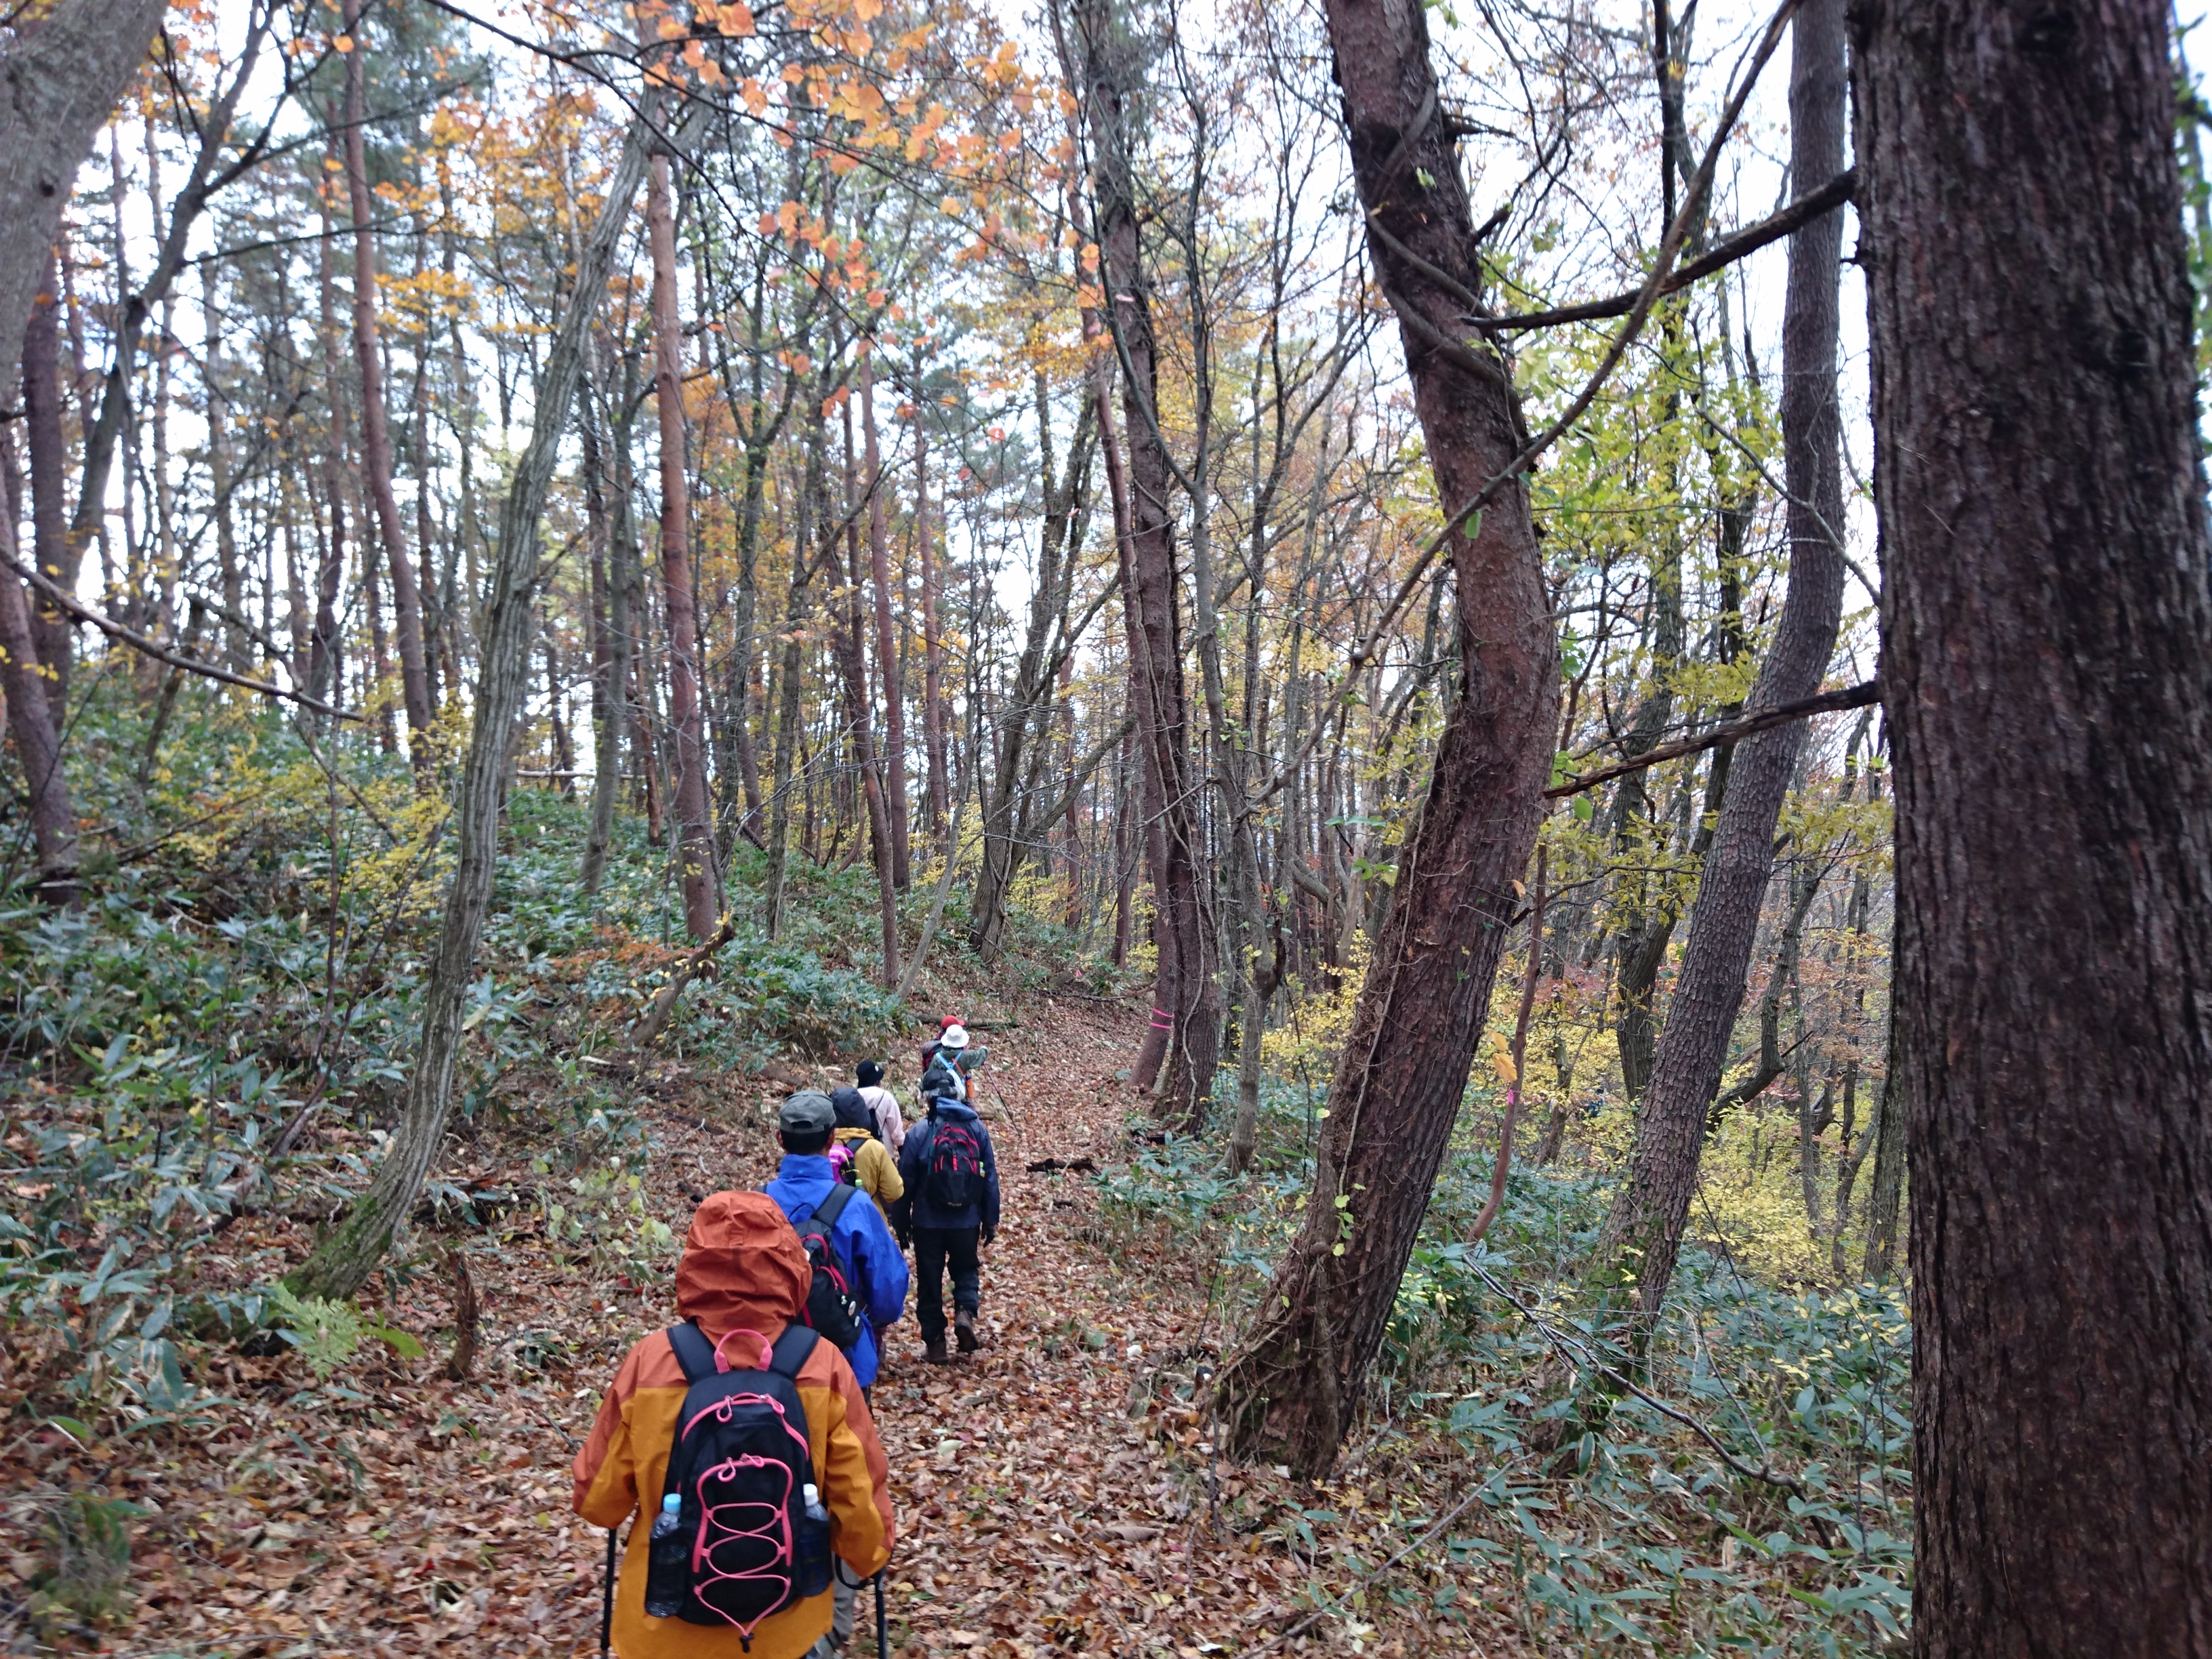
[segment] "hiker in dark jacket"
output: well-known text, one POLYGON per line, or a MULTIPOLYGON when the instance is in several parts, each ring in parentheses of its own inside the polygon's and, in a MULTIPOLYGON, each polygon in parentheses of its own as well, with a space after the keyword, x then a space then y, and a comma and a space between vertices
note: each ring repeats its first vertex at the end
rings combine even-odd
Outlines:
POLYGON ((948 1364, 941 1280, 949 1266, 953 1283, 954 1329, 960 1351, 970 1353, 985 1346, 975 1326, 980 1309, 980 1248, 993 1242, 1000 1219, 1000 1190, 990 1133, 969 1106, 944 1097, 929 1102, 929 1115, 907 1132, 899 1162, 908 1195, 902 1207, 902 1235, 910 1232, 920 1285, 917 1312, 930 1364, 948 1364))

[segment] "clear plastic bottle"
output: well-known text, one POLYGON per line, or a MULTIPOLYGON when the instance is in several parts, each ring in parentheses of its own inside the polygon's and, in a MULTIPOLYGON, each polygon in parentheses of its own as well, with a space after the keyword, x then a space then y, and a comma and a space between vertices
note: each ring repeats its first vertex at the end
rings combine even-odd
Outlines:
POLYGON ((793 1575, 796 1596, 802 1599, 821 1595, 830 1588, 831 1568, 831 1518, 821 1501, 817 1487, 810 1482, 802 1486, 803 1505, 793 1548, 793 1575))
POLYGON ((648 1617, 665 1619, 678 1615, 689 1587, 689 1548, 682 1532, 682 1495, 672 1492, 664 1496, 660 1512, 654 1518, 649 1535, 648 1565, 644 1607, 648 1617))

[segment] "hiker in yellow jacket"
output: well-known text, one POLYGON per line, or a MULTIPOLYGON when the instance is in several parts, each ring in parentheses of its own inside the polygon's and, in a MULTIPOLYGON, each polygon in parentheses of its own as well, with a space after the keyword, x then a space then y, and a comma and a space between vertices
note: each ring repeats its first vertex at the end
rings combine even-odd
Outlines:
MULTIPOLYGON (((751 1332, 770 1345, 803 1310, 812 1276, 799 1237, 775 1201, 763 1194, 724 1192, 707 1198, 694 1216, 676 1279, 678 1312, 717 1343, 732 1332, 751 1332)), ((830 1342, 817 1341, 793 1379, 805 1414, 812 1467, 834 1524, 834 1549, 848 1575, 863 1582, 887 1563, 895 1534, 886 1461, 860 1386, 842 1353, 830 1342)), ((603 1401, 591 1436, 574 1463, 574 1509, 592 1525, 614 1528, 638 1514, 641 1492, 648 1505, 659 1501, 687 1386, 681 1364, 665 1332, 655 1332, 632 1347, 603 1401)), ((614 1599, 613 1649, 623 1659, 739 1659, 743 1644, 736 1630, 649 1617, 644 1611, 649 1529, 642 1518, 632 1524, 614 1599)), ((755 1628, 742 1659, 799 1659, 829 1635, 833 1596, 829 1589, 772 1613, 755 1628)), ((750 1348, 743 1338, 731 1352, 750 1348)))
POLYGON ((830 1094, 836 1124, 832 1145, 848 1147, 854 1183, 873 1198, 878 1210, 888 1215, 891 1206, 904 1196, 905 1187, 895 1158, 878 1135, 874 1118, 860 1090, 840 1087, 830 1094))

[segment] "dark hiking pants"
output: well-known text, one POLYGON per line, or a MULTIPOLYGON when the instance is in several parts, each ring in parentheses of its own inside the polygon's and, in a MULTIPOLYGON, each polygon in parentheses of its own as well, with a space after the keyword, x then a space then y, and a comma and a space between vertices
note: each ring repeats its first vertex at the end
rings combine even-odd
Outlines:
POLYGON ((916 1309, 921 1331, 926 1340, 942 1340, 948 1327, 942 1296, 942 1277, 948 1266, 952 1278, 954 1307, 973 1313, 980 1310, 979 1227, 942 1229, 916 1226, 913 1231, 919 1288, 916 1309))

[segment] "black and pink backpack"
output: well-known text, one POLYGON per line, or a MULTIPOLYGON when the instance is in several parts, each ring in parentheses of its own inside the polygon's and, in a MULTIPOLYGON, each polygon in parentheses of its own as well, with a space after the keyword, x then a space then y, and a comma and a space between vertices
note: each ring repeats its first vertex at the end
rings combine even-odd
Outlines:
POLYGON ((793 1322, 771 1346, 756 1332, 734 1330, 722 1340, 758 1342, 768 1351, 763 1369, 730 1370, 720 1352, 696 1326, 686 1323, 666 1333, 689 1384, 668 1462, 663 1494, 679 1497, 679 1549, 654 1547, 648 1558, 647 1607, 673 1606, 686 1622, 734 1630, 747 1651, 754 1631, 767 1617, 826 1590, 829 1583, 827 1540, 811 1537, 804 1489, 815 1483, 806 1419, 794 1378, 818 1339, 815 1330, 793 1322))

